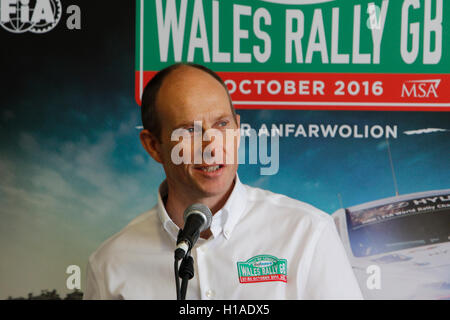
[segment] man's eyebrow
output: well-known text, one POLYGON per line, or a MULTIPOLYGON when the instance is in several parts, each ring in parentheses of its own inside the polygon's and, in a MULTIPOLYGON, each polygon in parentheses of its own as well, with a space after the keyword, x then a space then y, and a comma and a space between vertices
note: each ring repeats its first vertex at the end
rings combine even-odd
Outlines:
MULTIPOLYGON (((194 121, 190 121, 182 122, 178 124, 174 125, 174 128, 180 128, 194 126, 195 122, 196 121, 201 121, 203 120, 192 120, 194 121)), ((232 119, 233 117, 232 115, 226 114, 222 114, 215 117, 213 121, 216 122, 225 119, 232 119)))
POLYGON ((216 121, 217 121, 225 119, 231 119, 233 116, 229 114, 223 114, 218 116, 213 120, 216 121))
POLYGON ((187 122, 183 122, 175 125, 174 128, 180 128, 192 126, 194 125, 194 121, 185 121, 187 122))

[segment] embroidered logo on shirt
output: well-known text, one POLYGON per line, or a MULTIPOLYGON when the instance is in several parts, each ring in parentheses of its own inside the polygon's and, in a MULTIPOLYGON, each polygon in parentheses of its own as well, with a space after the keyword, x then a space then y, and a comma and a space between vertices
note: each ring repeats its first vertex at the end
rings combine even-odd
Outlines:
POLYGON ((287 282, 287 259, 279 259, 273 256, 269 255, 258 255, 251 258, 244 262, 237 262, 238 274, 240 283, 246 283, 265 282, 278 281, 287 282))

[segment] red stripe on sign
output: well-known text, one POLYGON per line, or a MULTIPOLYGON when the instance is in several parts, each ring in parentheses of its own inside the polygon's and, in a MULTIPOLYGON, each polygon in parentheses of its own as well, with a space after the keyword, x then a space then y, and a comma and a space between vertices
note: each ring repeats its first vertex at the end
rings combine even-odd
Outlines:
MULTIPOLYGON (((227 85, 236 109, 285 109, 342 110, 390 110, 413 111, 450 111, 450 74, 398 74, 324 73, 276 73, 254 72, 218 72, 227 85)), ((140 105, 140 91, 156 73, 156 71, 145 71, 141 79, 139 71, 136 71, 136 100, 140 105)))

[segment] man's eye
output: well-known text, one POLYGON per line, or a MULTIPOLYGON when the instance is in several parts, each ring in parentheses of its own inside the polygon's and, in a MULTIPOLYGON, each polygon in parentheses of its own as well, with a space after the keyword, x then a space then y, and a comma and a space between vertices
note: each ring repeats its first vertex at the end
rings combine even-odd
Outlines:
POLYGON ((194 127, 190 127, 188 128, 185 129, 190 133, 194 133, 194 127))
POLYGON ((228 121, 222 121, 219 123, 219 127, 220 125, 222 127, 227 125, 228 123, 228 121))

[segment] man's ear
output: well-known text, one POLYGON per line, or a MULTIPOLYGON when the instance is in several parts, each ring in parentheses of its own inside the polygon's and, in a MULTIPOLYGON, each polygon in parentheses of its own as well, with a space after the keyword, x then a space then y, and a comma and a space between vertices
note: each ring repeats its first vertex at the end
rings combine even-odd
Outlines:
POLYGON ((160 163, 162 163, 161 152, 160 142, 159 141, 153 133, 146 129, 143 129, 140 133, 140 139, 141 143, 144 148, 154 160, 160 163))

